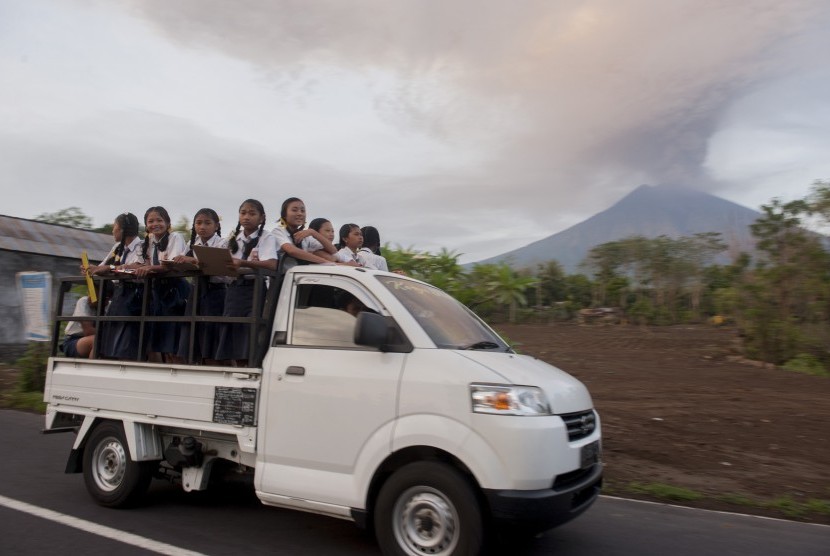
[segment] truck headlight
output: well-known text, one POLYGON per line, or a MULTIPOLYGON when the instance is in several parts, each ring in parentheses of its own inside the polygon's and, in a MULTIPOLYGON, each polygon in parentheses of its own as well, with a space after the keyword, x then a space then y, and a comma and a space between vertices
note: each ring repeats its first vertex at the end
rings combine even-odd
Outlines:
POLYGON ((528 386, 497 385, 487 384, 471 384, 470 388, 473 412, 489 414, 530 416, 552 415, 551 408, 545 395, 540 388, 528 386))

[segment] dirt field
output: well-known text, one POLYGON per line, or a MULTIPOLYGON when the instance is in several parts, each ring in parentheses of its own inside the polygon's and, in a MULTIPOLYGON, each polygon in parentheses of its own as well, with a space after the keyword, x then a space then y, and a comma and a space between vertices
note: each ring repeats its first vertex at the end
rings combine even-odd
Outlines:
MULTIPOLYGON (((704 495, 703 499, 682 504, 780 516, 792 503, 801 504, 822 499, 821 508, 830 508, 830 380, 761 366, 737 358, 735 331, 705 326, 658 327, 553 325, 504 325, 495 327, 514 343, 522 353, 533 355, 569 372, 587 384, 602 420, 606 476, 611 492, 631 494, 631 483, 663 483, 690 489, 704 495), (748 508, 724 501, 742 498, 777 502, 775 509, 766 509, 757 503, 748 508)), ((830 523, 830 514, 810 513, 809 520, 830 523)))
MULTIPOLYGON (((633 486, 663 484, 687 488, 703 496, 698 500, 675 502, 687 505, 802 519, 830 524, 830 380, 755 365, 736 357, 734 330, 702 326, 641 328, 637 326, 556 324, 552 325, 503 325, 495 327, 524 353, 541 358, 573 374, 589 387, 602 420, 607 493, 653 499, 633 486), (812 500, 819 500, 821 510, 794 515, 812 500)), ((0 367, 0 389, 10 388, 16 373, 10 368, 0 367)))

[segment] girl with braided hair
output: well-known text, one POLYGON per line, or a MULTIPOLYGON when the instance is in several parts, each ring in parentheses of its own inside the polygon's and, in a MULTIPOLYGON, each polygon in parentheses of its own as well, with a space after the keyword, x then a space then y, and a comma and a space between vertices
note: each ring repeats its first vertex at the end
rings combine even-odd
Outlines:
MULTIPOLYGON (((275 237, 264 229, 266 218, 265 209, 259 201, 252 199, 246 199, 239 208, 239 221, 227 244, 232 256, 234 269, 245 268, 259 268, 273 271, 277 271, 277 245, 275 237)), ((249 324, 224 324, 220 326, 218 347, 213 358, 217 360, 233 360, 239 366, 247 366, 250 328, 249 324)), ((248 317, 253 315, 254 308, 260 309, 263 299, 253 300, 254 277, 242 275, 231 283, 226 292, 223 315, 229 317, 248 317)))
MULTIPOLYGON (((167 273, 169 269, 163 265, 161 261, 169 261, 186 252, 186 243, 180 234, 171 231, 171 220, 165 208, 160 206, 152 206, 144 214, 145 236, 142 246, 142 253, 146 264, 135 269, 136 276, 144 278, 150 275, 158 276, 167 273)), ((182 277, 170 278, 161 276, 153 279, 148 314, 152 316, 183 316, 190 292, 190 284, 182 277)), ((146 325, 149 358, 156 361, 179 362, 176 356, 179 344, 180 323, 170 322, 151 322, 146 325)))
MULTIPOLYGON (((193 254, 193 245, 227 249, 227 240, 221 237, 220 219, 215 210, 208 208, 203 208, 198 210, 193 220, 188 253, 174 258, 174 262, 198 264, 198 260, 193 254)), ((228 278, 220 276, 200 276, 199 283, 196 314, 200 316, 219 316, 223 315, 228 278)), ((196 334, 194 340, 193 361, 199 362, 200 360, 206 364, 215 364, 213 357, 219 337, 219 324, 209 322, 196 324, 196 334)), ((180 334, 179 355, 183 360, 188 357, 190 336, 189 325, 184 325, 180 334)))
MULTIPOLYGON (((133 213, 125 212, 115 218, 112 232, 115 244, 105 259, 103 264, 96 267, 90 267, 89 272, 96 275, 108 274, 127 269, 132 269, 144 264, 144 259, 140 249, 139 228, 139 221, 133 213)), ((99 355, 104 358, 127 359, 137 359, 139 354, 138 338, 140 325, 136 322, 114 322, 102 323, 99 355)), ((106 316, 140 316, 143 294, 143 283, 130 280, 120 280, 116 282, 112 298, 106 312, 106 316)))

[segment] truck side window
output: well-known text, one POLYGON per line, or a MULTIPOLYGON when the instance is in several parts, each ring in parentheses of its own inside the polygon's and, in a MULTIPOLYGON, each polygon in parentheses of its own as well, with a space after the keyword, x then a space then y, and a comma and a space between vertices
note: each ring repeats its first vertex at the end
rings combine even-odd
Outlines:
POLYGON ((297 287, 296 303, 294 309, 291 341, 292 345, 340 348, 367 349, 354 343, 354 330, 357 314, 362 310, 372 311, 348 291, 333 286, 320 284, 302 284, 297 287))

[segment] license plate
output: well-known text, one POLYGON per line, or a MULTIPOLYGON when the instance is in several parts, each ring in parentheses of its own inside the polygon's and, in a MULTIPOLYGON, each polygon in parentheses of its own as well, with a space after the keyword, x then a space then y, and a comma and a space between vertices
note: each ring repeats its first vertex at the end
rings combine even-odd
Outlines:
POLYGON ((581 461, 580 468, 584 469, 599 462, 601 453, 600 443, 599 441, 595 441, 586 445, 581 448, 581 461))

